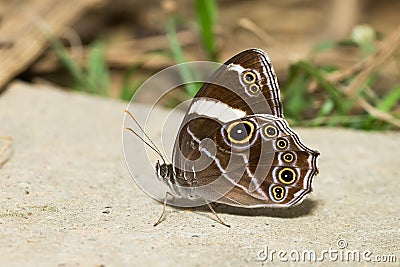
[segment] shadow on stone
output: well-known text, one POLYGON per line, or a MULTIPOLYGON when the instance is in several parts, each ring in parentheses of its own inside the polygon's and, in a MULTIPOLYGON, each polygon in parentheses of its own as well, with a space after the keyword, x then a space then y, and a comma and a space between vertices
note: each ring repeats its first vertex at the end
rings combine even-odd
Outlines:
MULTIPOLYGON (((216 203, 212 204, 217 214, 229 214, 241 216, 260 216, 282 218, 294 218, 306 216, 310 215, 314 209, 318 206, 318 202, 314 200, 305 199, 302 203, 293 207, 283 208, 247 208, 235 207, 227 205, 216 203)), ((190 209, 195 212, 197 211, 202 212, 211 212, 207 206, 203 206, 190 209)), ((177 209, 188 209, 184 208, 174 207, 177 209)))

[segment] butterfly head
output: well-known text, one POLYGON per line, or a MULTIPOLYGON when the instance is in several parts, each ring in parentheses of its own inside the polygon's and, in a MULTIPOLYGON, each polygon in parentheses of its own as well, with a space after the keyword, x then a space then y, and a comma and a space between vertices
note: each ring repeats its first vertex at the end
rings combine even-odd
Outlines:
POLYGON ((158 160, 156 164, 156 169, 157 177, 162 181, 168 181, 170 178, 171 171, 170 164, 165 164, 167 163, 160 164, 160 163, 158 160))

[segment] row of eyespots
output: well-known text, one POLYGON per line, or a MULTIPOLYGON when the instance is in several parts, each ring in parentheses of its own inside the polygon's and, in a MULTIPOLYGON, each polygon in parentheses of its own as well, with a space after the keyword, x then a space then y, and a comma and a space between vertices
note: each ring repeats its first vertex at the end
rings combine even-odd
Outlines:
MULTIPOLYGON (((243 144, 248 142, 252 137, 253 133, 256 128, 255 123, 251 121, 247 121, 243 120, 244 121, 237 121, 230 124, 227 128, 228 137, 229 141, 238 144, 243 144)), ((269 138, 275 138, 278 134, 278 129, 273 125, 267 124, 263 129, 265 135, 269 138)), ((288 144, 281 142, 286 142, 283 138, 282 140, 284 141, 278 142, 278 146, 283 146, 279 148, 285 148, 288 144)))
MULTIPOLYGON (((286 185, 288 185, 292 184, 296 181, 297 175, 295 171, 292 168, 286 167, 278 171, 278 180, 282 183, 286 185)), ((278 138, 276 142, 276 147, 281 150, 285 150, 288 146, 288 142, 287 140, 282 138, 278 138)), ((282 154, 282 158, 284 162, 290 163, 294 161, 295 157, 296 156, 292 153, 290 152, 286 152, 282 154)))
POLYGON ((256 75, 254 72, 250 71, 247 71, 242 74, 242 79, 245 83, 249 85, 248 90, 253 94, 257 93, 259 91, 259 87, 255 82, 257 79, 256 75))
MULTIPOLYGON (((238 144, 244 144, 248 143, 251 139, 256 129, 256 123, 251 121, 243 120, 241 121, 236 121, 230 124, 226 129, 227 133, 228 140, 233 143, 238 144)), ((269 138, 273 138, 278 136, 278 129, 274 125, 268 124, 263 128, 264 134, 269 138)), ((275 143, 275 146, 280 150, 285 150, 288 146, 288 141, 283 138, 278 138, 275 143)), ((295 156, 292 152, 288 152, 283 154, 282 160, 289 163, 294 162, 295 156)))
MULTIPOLYGON (((282 168, 278 173, 278 180, 284 184, 289 185, 295 182, 296 178, 296 172, 290 168, 282 168)), ((270 190, 270 194, 273 201, 279 202, 283 200, 286 194, 286 191, 284 187, 280 185, 274 185, 270 190)), ((278 136, 278 129, 273 125, 266 125, 264 128, 264 134, 269 138, 274 138, 278 136)), ((282 138, 278 138, 276 141, 276 147, 281 150, 288 148, 288 143, 286 139, 282 138)), ((293 162, 295 158, 294 154, 290 152, 282 153, 282 160, 288 163, 293 162)))
MULTIPOLYGON (((266 125, 264 128, 264 134, 269 138, 273 138, 277 136, 278 135, 278 131, 276 127, 273 125, 266 125)), ((288 163, 290 163, 294 161, 295 157, 293 153, 289 152, 282 154, 282 160, 288 163)), ((280 149, 285 149, 288 147, 288 143, 285 139, 281 138, 279 138, 276 142, 276 146, 280 149)))

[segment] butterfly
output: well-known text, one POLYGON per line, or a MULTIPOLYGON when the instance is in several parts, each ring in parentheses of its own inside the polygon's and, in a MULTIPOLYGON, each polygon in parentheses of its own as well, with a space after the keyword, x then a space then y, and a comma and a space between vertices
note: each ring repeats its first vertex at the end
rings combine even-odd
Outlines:
POLYGON ((290 128, 284 117, 277 78, 268 55, 260 49, 250 49, 235 55, 215 71, 212 76, 199 90, 193 99, 182 121, 173 149, 172 163, 166 163, 161 153, 150 140, 151 144, 141 139, 161 156, 162 164, 158 161, 155 166, 157 177, 167 185, 170 191, 166 196, 162 215, 155 225, 162 221, 168 195, 181 202, 183 206, 207 204, 221 223, 227 226, 217 215, 210 204, 213 202, 245 208, 274 207, 289 207, 300 203, 311 190, 313 179, 318 172, 317 161, 319 153, 303 144, 296 132, 290 128))

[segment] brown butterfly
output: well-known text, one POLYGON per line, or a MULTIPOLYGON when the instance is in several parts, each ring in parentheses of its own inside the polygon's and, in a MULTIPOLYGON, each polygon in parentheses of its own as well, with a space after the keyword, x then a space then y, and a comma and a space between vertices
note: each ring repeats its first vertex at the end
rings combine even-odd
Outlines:
MULTIPOLYGON (((227 226, 216 214, 209 203, 214 202, 246 208, 267 207, 288 207, 300 203, 311 190, 313 177, 318 173, 317 162, 318 152, 307 147, 302 143, 299 137, 289 126, 283 115, 278 82, 269 58, 263 50, 251 49, 239 53, 222 65, 200 89, 192 101, 180 127, 173 151, 172 164, 156 162, 157 177, 168 185, 176 205, 191 206, 186 202, 194 202, 193 206, 207 204, 221 223, 227 226)), ((165 204, 163 213, 155 225, 161 222, 165 208, 165 204)))

